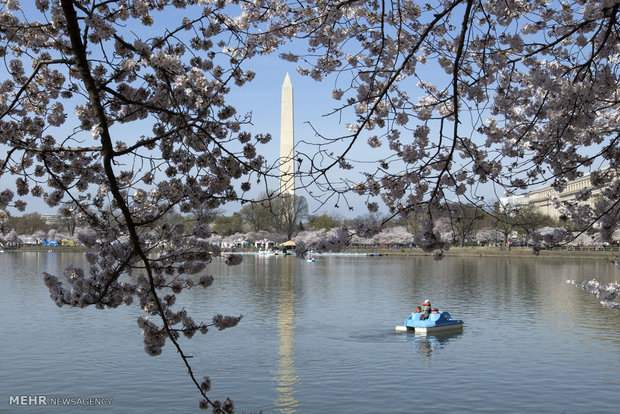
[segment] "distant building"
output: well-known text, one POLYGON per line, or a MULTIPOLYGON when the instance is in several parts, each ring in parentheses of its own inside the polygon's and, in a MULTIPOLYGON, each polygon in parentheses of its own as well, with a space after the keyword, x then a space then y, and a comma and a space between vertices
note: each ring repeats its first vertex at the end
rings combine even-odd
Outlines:
POLYGON ((529 197, 528 193, 523 195, 511 195, 506 197, 502 197, 499 199, 500 205, 502 209, 506 209, 509 207, 514 207, 520 205, 524 205, 528 204, 529 197))
POLYGON ((51 214, 42 214, 41 217, 44 220, 46 224, 52 226, 60 224, 63 216, 51 214))
POLYGON ((566 201, 574 201, 576 197, 582 190, 592 188, 592 191, 591 197, 585 202, 592 207, 603 190, 608 185, 593 188, 591 184, 591 175, 587 174, 580 178, 568 182, 563 192, 557 192, 553 187, 549 186, 544 187, 533 190, 526 194, 509 196, 500 198, 500 203, 504 208, 511 206, 528 205, 535 208, 540 213, 548 216, 554 219, 558 219, 561 213, 554 207, 553 203, 556 198, 561 202, 566 201))
POLYGON ((272 249, 274 248, 276 243, 273 241, 266 239, 262 239, 260 240, 256 240, 254 244, 255 247, 262 250, 267 250, 272 249))

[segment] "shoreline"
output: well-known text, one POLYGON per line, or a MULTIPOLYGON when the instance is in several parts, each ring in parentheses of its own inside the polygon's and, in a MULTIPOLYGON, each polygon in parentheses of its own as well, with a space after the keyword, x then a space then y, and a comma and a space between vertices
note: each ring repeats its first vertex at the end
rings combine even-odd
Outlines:
MULTIPOLYGON (((517 258, 526 258, 555 257, 604 260, 612 262, 619 258, 619 248, 614 246, 603 249, 585 248, 559 249, 541 250, 538 255, 534 255, 531 248, 527 247, 514 247, 510 249, 495 247, 453 247, 443 253, 445 257, 494 257, 517 258)), ((375 254, 383 256, 433 256, 434 252, 425 252, 418 248, 352 248, 343 251, 353 253, 362 253, 375 254)), ((5 249, 5 253, 14 252, 86 252, 87 248, 75 246, 23 246, 19 248, 5 249)), ((232 249, 222 249, 222 253, 237 253, 237 251, 232 249)))
MULTIPOLYGON (((618 258, 618 248, 603 250, 576 250, 560 249, 540 250, 538 255, 534 254, 532 249, 527 247, 521 247, 509 249, 496 247, 454 247, 444 252, 444 256, 457 257, 492 257, 515 258, 526 258, 530 259, 545 258, 566 258, 603 260, 612 262, 618 258)), ((428 253, 424 252, 420 249, 405 249, 413 251, 403 253, 390 251, 393 249, 385 249, 385 255, 429 256, 433 256, 434 252, 428 253)))

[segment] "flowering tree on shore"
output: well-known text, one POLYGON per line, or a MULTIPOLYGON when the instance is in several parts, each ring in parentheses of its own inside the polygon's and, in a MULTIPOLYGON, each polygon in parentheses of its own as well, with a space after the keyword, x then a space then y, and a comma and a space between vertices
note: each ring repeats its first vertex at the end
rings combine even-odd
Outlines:
MULTIPOLYGON (((209 322, 196 322, 185 309, 174 309, 176 294, 196 286, 208 287, 214 279, 209 275, 192 278, 191 274, 199 274, 220 248, 204 241, 210 234, 206 224, 198 218, 191 229, 165 221, 166 213, 177 209, 184 213, 212 208, 239 197, 233 183, 238 182, 242 192, 249 189, 248 176, 268 173, 254 146, 270 139, 269 135, 254 136, 242 129, 251 119, 238 113, 224 100, 232 84, 242 85, 255 75, 241 69, 242 58, 233 57, 214 46, 228 29, 219 16, 224 5, 208 7, 191 18, 165 16, 167 28, 150 35, 147 29, 157 16, 163 20, 163 3, 136 1, 101 2, 63 0, 58 2, 36 1, 31 9, 20 9, 18 1, 3 2, 0 11, 0 51, 5 67, 0 84, 0 144, 7 151, 0 165, 2 175, 15 174, 14 192, 3 179, 0 208, 25 209, 24 196, 42 197, 51 208, 69 204, 90 230, 81 232, 78 239, 92 251, 87 254, 89 270, 68 266, 63 277, 47 274, 44 279, 54 301, 60 306, 111 308, 138 301, 147 314, 137 321, 143 332, 145 351, 158 356, 167 340, 171 342, 187 366, 189 374, 202 396, 201 407, 213 407, 215 411, 232 412, 232 402, 211 401, 206 394, 210 383, 194 374, 178 342, 180 335, 190 337, 213 326, 221 330, 236 325, 241 317, 216 315, 209 322), (142 25, 145 31, 133 30, 142 25)), ((226 262, 236 265, 240 257, 230 256, 226 262)))
MULTIPOLYGON (((195 322, 185 310, 174 310, 175 296, 186 288, 211 285, 212 276, 194 278, 220 249, 204 240, 211 235, 200 214, 191 228, 162 220, 174 208, 183 213, 216 208, 224 202, 241 199, 253 182, 273 176, 259 150, 271 135, 249 133, 250 115, 241 114, 225 99, 232 86, 241 87, 255 77, 247 62, 254 56, 276 53, 287 61, 297 62, 299 72, 319 81, 334 77, 334 113, 348 119, 348 131, 341 136, 323 136, 318 126, 315 150, 296 154, 302 186, 313 186, 312 196, 322 203, 332 199, 345 206, 354 194, 364 197, 370 213, 385 205, 391 217, 416 215, 420 224, 414 239, 417 245, 429 251, 450 247, 440 233, 436 218, 449 216, 449 203, 459 199, 475 206, 489 202, 477 191, 480 184, 491 183, 511 192, 549 181, 560 192, 568 181, 592 169, 591 185, 607 184, 601 198, 592 206, 583 204, 592 194, 584 189, 573 203, 555 204, 582 229, 597 228, 605 241, 619 225, 620 183, 612 166, 620 165, 619 0, 549 2, 545 0, 433 0, 423 4, 410 0, 394 2, 320 0, 288 3, 282 0, 246 2, 219 0, 156 1, 136 0, 38 0, 21 6, 18 0, 0 2, 0 53, 4 67, 0 80, 0 172, 0 209, 25 210, 25 196, 42 197, 50 207, 69 206, 90 230, 80 233, 80 241, 93 250, 87 256, 91 269, 66 268, 64 279, 48 274, 44 279, 57 305, 114 307, 137 300, 149 316, 139 319, 147 352, 157 356, 167 340, 177 349, 202 397, 200 407, 232 412, 232 403, 208 399, 209 380, 196 378, 176 338, 236 325, 240 318, 217 315, 210 322, 195 322), (366 153, 368 146, 376 153, 373 163, 359 164, 355 154, 366 153)), ((326 248, 337 248, 351 241, 351 232, 342 228, 318 244, 326 248)), ((366 239, 381 231, 382 227, 359 219, 352 230, 366 239)), ((570 233, 557 231, 553 240, 564 240, 570 233)), ((239 256, 229 256, 228 264, 239 263, 239 256)))

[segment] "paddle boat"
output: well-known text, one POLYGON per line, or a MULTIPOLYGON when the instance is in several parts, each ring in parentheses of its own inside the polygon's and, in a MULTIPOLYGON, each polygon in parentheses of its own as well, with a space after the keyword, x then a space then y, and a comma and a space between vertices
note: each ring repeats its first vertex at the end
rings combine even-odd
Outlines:
POLYGON ((464 321, 456 319, 452 319, 448 312, 435 313, 431 313, 427 319, 421 320, 420 318, 423 313, 413 313, 404 321, 403 325, 396 326, 396 331, 402 332, 411 331, 417 334, 433 334, 439 332, 447 332, 462 329, 464 321))
POLYGON ((258 257, 268 257, 275 256, 276 254, 274 251, 270 250, 260 250, 256 253, 258 257))

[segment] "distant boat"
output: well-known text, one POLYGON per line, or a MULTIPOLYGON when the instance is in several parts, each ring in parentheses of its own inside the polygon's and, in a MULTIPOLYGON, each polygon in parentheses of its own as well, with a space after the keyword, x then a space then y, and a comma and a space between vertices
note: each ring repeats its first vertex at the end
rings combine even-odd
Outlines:
POLYGON ((310 254, 307 258, 306 261, 310 263, 312 263, 316 262, 317 259, 315 255, 314 254, 310 254))
POLYGON ((260 257, 267 257, 274 256, 277 254, 273 251, 269 250, 261 250, 257 252, 257 255, 260 257))
POLYGON ((377 252, 318 252, 320 253, 315 253, 313 254, 324 256, 330 255, 331 256, 348 256, 359 257, 374 256, 379 257, 377 256, 381 256, 384 254, 377 252))

